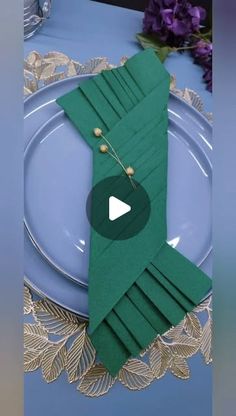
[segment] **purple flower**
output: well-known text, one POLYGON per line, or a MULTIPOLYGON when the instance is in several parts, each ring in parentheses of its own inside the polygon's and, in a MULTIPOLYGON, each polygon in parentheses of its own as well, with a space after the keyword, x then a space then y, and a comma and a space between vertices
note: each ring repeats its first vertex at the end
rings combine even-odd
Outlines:
POLYGON ((202 7, 198 7, 194 6, 196 7, 192 7, 189 9, 189 13, 192 17, 192 23, 193 31, 197 31, 199 30, 200 22, 203 21, 206 17, 206 13, 205 9, 201 8, 202 7))
POLYGON ((207 85, 207 89, 211 92, 212 92, 212 60, 211 58, 204 66, 204 73, 203 78, 207 85))
POLYGON ((194 45, 195 46, 193 50, 192 49, 192 54, 195 59, 195 61, 201 64, 203 64, 207 61, 209 60, 209 59, 212 55, 212 44, 213 43, 202 40, 198 40, 194 45))
POLYGON ((188 40, 189 36, 195 32, 199 31, 201 22, 205 19, 206 13, 205 9, 198 7, 194 7, 186 0, 150 0, 150 2, 144 13, 143 28, 144 32, 157 34, 161 41, 165 42, 170 46, 182 46, 186 40, 188 40))
POLYGON ((196 46, 192 49, 192 54, 194 58, 196 63, 200 64, 203 68, 204 69, 204 73, 203 78, 207 85, 207 89, 212 92, 212 43, 203 40, 199 40, 192 46, 196 46))

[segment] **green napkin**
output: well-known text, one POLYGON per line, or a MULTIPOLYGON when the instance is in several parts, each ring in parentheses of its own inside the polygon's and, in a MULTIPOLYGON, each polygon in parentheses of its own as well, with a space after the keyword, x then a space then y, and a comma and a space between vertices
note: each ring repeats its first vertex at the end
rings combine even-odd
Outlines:
MULTIPOLYGON (((81 84, 78 88, 59 98, 57 102, 80 132, 93 151, 93 185, 108 177, 114 177, 111 187, 118 190, 123 180, 121 168, 112 158, 99 152, 101 141, 94 136, 93 129, 98 126, 117 152, 124 165, 135 167, 135 179, 145 188, 151 202, 151 214, 145 227, 136 235, 126 240, 104 238, 92 228, 89 271, 89 321, 90 335, 99 357, 112 375, 116 375, 128 358, 136 355, 151 343, 158 334, 162 334, 173 325, 177 325, 187 313, 197 305, 210 289, 211 281, 202 271, 166 243, 167 234, 166 219, 167 173, 168 140, 167 135, 168 117, 167 108, 170 77, 152 49, 147 49, 128 60, 123 67, 105 71, 93 78, 81 84)), ((98 216, 100 200, 92 201, 92 216, 98 216)), ((130 186, 130 199, 135 195, 135 190, 130 186)), ((142 212, 150 208, 146 205, 141 207, 142 212)), ((140 221, 138 214, 134 221, 140 221)), ((116 236, 119 238, 119 228, 116 236)))

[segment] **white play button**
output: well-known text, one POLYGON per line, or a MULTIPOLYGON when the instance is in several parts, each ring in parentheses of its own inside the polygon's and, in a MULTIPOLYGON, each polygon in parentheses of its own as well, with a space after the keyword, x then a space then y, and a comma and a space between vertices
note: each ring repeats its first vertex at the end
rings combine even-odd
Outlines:
POLYGON ((119 199, 113 196, 109 197, 109 220, 112 221, 116 220, 117 219, 122 216, 131 211, 131 206, 125 203, 119 199))
POLYGON ((118 176, 107 177, 96 184, 92 189, 88 196, 86 206, 87 216, 91 226, 96 232, 105 238, 111 240, 123 240, 130 239, 141 231, 145 226, 149 219, 151 207, 149 197, 143 186, 134 179, 135 187, 135 193, 126 176, 121 174, 118 176))

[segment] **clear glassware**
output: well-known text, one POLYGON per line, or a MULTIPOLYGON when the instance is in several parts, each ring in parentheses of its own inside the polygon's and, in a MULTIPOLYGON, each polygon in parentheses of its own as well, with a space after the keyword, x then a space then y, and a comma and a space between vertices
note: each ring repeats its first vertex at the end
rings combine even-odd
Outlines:
POLYGON ((51 6, 52 0, 46 0, 41 4, 40 0, 24 0, 24 39, 27 39, 33 35, 41 26, 46 19, 50 16, 51 10, 51 6))

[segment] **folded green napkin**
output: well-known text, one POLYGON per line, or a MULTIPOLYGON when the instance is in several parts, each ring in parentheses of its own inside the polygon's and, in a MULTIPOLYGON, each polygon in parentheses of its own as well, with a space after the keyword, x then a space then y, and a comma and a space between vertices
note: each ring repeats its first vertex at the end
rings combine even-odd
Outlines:
MULTIPOLYGON (((128 358, 137 355, 153 341, 157 334, 162 334, 172 326, 178 324, 186 314, 196 306, 211 288, 211 281, 202 271, 166 243, 167 234, 166 219, 167 173, 168 140, 167 135, 168 117, 167 108, 170 77, 152 49, 147 49, 128 60, 124 66, 103 72, 57 100, 59 104, 93 150, 93 186, 108 177, 113 177, 112 190, 118 189, 124 180, 120 165, 115 162, 113 158, 98 151, 101 141, 94 136, 93 129, 98 126, 117 152, 124 165, 135 167, 135 180, 145 188, 151 202, 151 213, 146 226, 136 235, 125 240, 119 240, 119 230, 117 230, 117 239, 111 240, 101 235, 92 228, 89 271, 89 321, 90 335, 99 357, 112 375, 116 375, 128 358)), ((92 215, 98 215, 99 201, 92 201, 92 215)), ((130 197, 136 191, 130 185, 130 197)), ((141 212, 150 208, 144 205, 141 212)), ((138 214, 134 221, 140 221, 138 214)))

